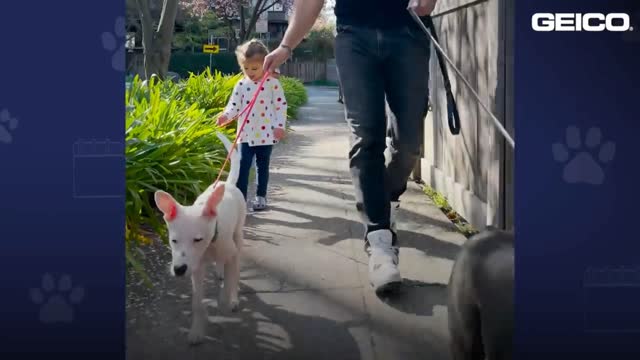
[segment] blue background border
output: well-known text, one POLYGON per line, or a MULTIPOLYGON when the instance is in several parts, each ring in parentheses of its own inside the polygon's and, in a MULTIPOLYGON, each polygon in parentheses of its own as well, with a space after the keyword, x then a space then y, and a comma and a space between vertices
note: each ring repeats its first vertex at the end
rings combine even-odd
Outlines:
POLYGON ((533 32, 530 19, 534 13, 627 12, 640 32, 640 1, 586 1, 518 0, 516 4, 515 70, 515 122, 517 150, 515 163, 516 275, 516 333, 515 339, 516 359, 548 359, 579 355, 582 359, 615 354, 617 359, 637 359, 640 352, 637 341, 640 337, 640 261, 638 257, 640 245, 636 229, 638 211, 637 176, 639 133, 637 105, 639 100, 640 70, 640 41, 635 33, 533 32), (558 162, 553 157, 552 144, 565 142, 568 126, 578 127, 583 141, 590 128, 600 128, 603 142, 610 141, 616 144, 613 161, 588 163, 585 158, 598 159, 599 147, 570 151, 569 162, 558 162), (586 151, 573 174, 593 177, 593 166, 600 166, 604 175, 603 184, 569 183, 562 178, 565 167, 582 150, 586 151))
POLYGON ((125 1, 77 1, 4 2, 0 3, 0 27, 2 70, 0 85, 0 110, 6 109, 14 121, 11 142, 0 143, 0 195, 0 236, 3 246, 0 256, 0 278, 2 303, 0 307, 0 358, 18 359, 31 354, 59 354, 86 359, 124 358, 125 340, 124 184, 125 180, 124 141, 124 73, 113 64, 124 64, 122 28, 116 29, 116 19, 125 15, 125 1), (58 300, 77 300, 73 307, 60 307, 58 300), (52 300, 48 309, 38 305, 43 298, 52 300), (55 298, 48 286, 53 286, 63 297, 55 298), (104 32, 112 41, 103 43, 104 32), (67 319, 72 323, 46 321, 67 319))

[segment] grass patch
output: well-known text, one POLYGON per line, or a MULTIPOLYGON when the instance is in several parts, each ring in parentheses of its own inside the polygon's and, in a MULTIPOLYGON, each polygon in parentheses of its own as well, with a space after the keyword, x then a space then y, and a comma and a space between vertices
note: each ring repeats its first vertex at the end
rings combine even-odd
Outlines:
POLYGON ((431 187, 423 183, 421 183, 424 192, 433 202, 447 217, 455 226, 459 232, 468 238, 478 233, 478 231, 465 219, 453 209, 446 198, 441 194, 431 187))

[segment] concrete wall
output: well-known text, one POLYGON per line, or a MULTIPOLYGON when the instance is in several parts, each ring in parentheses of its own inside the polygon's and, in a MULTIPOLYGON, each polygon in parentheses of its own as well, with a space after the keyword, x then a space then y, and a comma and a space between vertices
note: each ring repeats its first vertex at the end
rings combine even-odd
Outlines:
MULTIPOLYGON (((513 199, 512 175, 513 169, 512 150, 494 127, 490 118, 477 102, 471 93, 448 65, 449 75, 461 118, 461 133, 455 137, 449 132, 446 113, 446 98, 442 78, 435 54, 436 49, 432 45, 432 54, 430 66, 432 75, 430 81, 432 110, 428 114, 425 127, 423 157, 420 166, 421 177, 427 183, 446 196, 453 207, 473 225, 481 229, 488 225, 506 228, 513 227, 512 207, 513 199)), ((513 1, 505 0, 440 0, 433 15, 434 21, 442 47, 490 109, 503 123, 509 133, 513 135, 512 85, 511 81, 512 57, 511 53, 512 29, 511 20, 513 1)))

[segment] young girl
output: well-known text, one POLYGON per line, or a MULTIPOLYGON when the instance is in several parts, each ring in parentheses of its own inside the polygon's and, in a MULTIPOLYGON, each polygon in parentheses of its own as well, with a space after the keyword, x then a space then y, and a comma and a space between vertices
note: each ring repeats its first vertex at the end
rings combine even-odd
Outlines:
MULTIPOLYGON (((264 83, 262 88, 251 111, 238 141, 241 154, 241 166, 237 186, 247 199, 247 192, 249 173, 255 155, 257 170, 257 177, 258 183, 255 200, 252 205, 253 209, 257 211, 264 210, 267 205, 266 195, 269 177, 269 166, 273 145, 277 144, 285 135, 287 104, 281 83, 275 78, 269 76, 264 83)), ((237 83, 234 88, 228 104, 217 121, 218 125, 225 125, 232 121, 251 101, 264 75, 263 64, 264 58, 268 53, 266 46, 257 40, 250 40, 237 48, 236 53, 238 62, 244 74, 244 78, 237 83)), ((238 132, 246 116, 245 112, 238 119, 238 132)))

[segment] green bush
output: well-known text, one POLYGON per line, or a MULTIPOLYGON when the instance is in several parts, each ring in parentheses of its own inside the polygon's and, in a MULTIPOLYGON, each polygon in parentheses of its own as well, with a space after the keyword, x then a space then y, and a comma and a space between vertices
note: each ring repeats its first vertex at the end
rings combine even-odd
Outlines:
POLYGON ((207 68, 204 72, 198 75, 192 74, 185 80, 177 84, 179 90, 174 99, 185 102, 190 105, 195 104, 200 108, 211 110, 215 112, 221 112, 225 107, 233 89, 236 83, 241 79, 241 75, 222 75, 219 71, 212 74, 207 68))
POLYGON ((289 118, 296 118, 299 107, 305 104, 308 100, 308 96, 305 88, 302 82, 295 78, 288 77, 282 76, 280 79, 284 90, 288 105, 287 114, 289 118))
MULTIPOLYGON (((130 246, 147 240, 145 230, 159 235, 165 240, 165 226, 156 209, 152 194, 159 189, 170 192, 180 203, 189 204, 214 180, 226 156, 226 151, 214 132, 220 130, 215 124, 215 110, 200 108, 197 103, 189 103, 185 101, 186 87, 167 81, 150 81, 145 85, 136 77, 132 82, 125 99, 127 106, 125 129, 126 147, 126 216, 127 258, 130 264, 136 267, 136 262, 130 251, 130 246)), ((216 86, 224 88, 226 79, 218 76, 216 86)), ((229 137, 231 130, 223 130, 229 137)))

